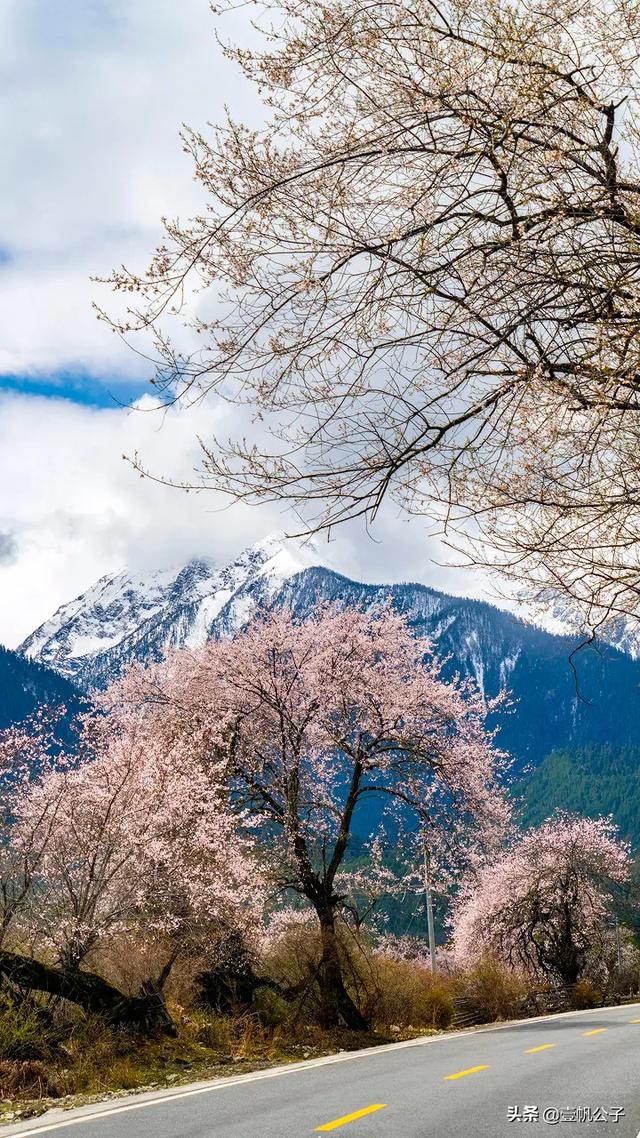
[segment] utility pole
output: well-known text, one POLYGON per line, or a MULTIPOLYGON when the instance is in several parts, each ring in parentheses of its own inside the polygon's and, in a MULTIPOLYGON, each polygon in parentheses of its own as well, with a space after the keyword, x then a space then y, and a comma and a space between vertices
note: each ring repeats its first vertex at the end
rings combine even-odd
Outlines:
POLYGON ((432 894, 430 867, 430 853, 425 834, 423 841, 424 882, 427 916, 428 939, 432 975, 436 973, 436 952, 432 894))

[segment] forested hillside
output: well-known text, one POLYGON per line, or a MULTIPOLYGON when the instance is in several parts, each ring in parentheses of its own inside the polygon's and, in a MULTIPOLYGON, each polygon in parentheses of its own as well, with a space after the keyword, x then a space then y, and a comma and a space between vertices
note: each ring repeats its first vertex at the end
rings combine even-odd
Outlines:
POLYGON ((66 722, 78 711, 82 704, 82 698, 76 688, 67 680, 52 670, 32 661, 17 653, 0 646, 0 730, 21 721, 45 705, 54 708, 64 705, 67 711, 66 722))
POLYGON ((640 848, 640 746, 594 745, 577 748, 558 749, 551 752, 534 772, 527 776, 518 788, 524 799, 524 817, 527 822, 537 824, 558 806, 594 817, 603 814, 613 814, 623 836, 632 842, 636 849, 640 848))

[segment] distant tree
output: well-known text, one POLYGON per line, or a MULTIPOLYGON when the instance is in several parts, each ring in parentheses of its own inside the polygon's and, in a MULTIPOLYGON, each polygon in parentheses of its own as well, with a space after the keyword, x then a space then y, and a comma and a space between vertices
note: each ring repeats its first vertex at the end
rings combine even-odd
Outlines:
POLYGON ((501 856, 482 867, 475 878, 469 878, 461 891, 453 912, 453 941, 457 960, 466 961, 491 953, 514 967, 524 968, 534 975, 572 985, 578 981, 588 961, 602 954, 609 935, 607 926, 616 885, 628 881, 630 870, 629 847, 618 839, 612 823, 559 813, 544 824, 523 834, 501 856))
MULTIPOLYGON (((414 638, 403 619, 386 610, 375 614, 319 607, 304 623, 296 624, 290 613, 268 614, 231 641, 211 642, 198 651, 176 651, 162 664, 132 669, 106 696, 116 706, 145 706, 150 740, 170 739, 184 761, 200 762, 227 791, 241 825, 251 824, 261 841, 266 872, 277 890, 304 896, 318 919, 322 950, 317 979, 324 1023, 363 1027, 363 1018, 345 986, 336 928, 338 916, 347 912, 352 900, 345 859, 352 848, 355 825, 373 827, 372 846, 384 836, 385 819, 375 823, 375 802, 390 804, 392 820, 386 819, 397 848, 425 832, 439 862, 460 865, 478 845, 494 842, 508 821, 508 808, 498 782, 504 760, 484 730, 484 709, 479 695, 459 683, 444 684, 426 644, 414 638)), ((374 858, 367 874, 359 863, 354 886, 370 905, 371 884, 386 890, 388 869, 381 858, 374 858)))
POLYGON ((551 752, 517 787, 524 797, 523 811, 526 824, 537 824, 561 807, 570 812, 591 817, 612 816, 621 834, 636 850, 640 845, 640 748, 633 746, 620 746, 609 744, 591 744, 586 746, 561 749, 551 752))
POLYGON ((640 856, 636 855, 632 863, 629 881, 625 883, 616 898, 615 908, 621 922, 632 931, 636 945, 640 948, 640 856))
POLYGON ((145 274, 120 270, 110 279, 131 305, 118 331, 154 327, 159 353, 157 388, 170 400, 183 391, 188 401, 213 391, 251 407, 256 419, 251 437, 205 441, 200 484, 246 499, 282 499, 296 503, 312 528, 357 515, 373 516, 389 493, 444 527, 452 543, 545 596, 567 595, 590 627, 640 609, 639 389, 640 359, 640 188, 637 62, 640 45, 640 6, 623 0, 441 0, 279 0, 268 7, 267 50, 227 49, 262 95, 270 116, 264 131, 231 120, 208 135, 186 130, 182 140, 209 201, 191 221, 165 221, 166 235, 145 274), (184 321, 197 335, 185 341, 178 333, 184 321))

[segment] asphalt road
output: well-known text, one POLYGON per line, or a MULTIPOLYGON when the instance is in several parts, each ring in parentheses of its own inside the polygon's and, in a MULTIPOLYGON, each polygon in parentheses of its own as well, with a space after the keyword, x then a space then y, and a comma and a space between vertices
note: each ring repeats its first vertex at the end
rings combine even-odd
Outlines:
POLYGON ((65 1113, 52 1111, 39 1119, 3 1128, 2 1135, 51 1134, 58 1138, 307 1138, 328 1133, 356 1138, 504 1138, 516 1135, 611 1135, 615 1138, 640 1138, 640 1004, 568 1014, 341 1055, 214 1082, 103 1103, 65 1113))

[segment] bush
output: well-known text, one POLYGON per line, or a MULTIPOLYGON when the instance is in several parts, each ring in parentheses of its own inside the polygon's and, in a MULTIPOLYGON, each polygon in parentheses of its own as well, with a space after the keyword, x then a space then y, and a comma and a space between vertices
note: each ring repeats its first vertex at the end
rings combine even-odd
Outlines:
POLYGON ((209 1012, 200 1017, 195 1033, 195 1037, 198 1043, 204 1047, 220 1054, 225 1057, 230 1057, 232 1048, 231 1039, 231 1019, 227 1016, 209 1012))
MULTIPOLYGON (((376 951, 368 937, 342 920, 337 923, 337 936, 347 990, 369 1024, 384 1027, 444 1028, 453 1020, 454 1009, 451 983, 441 975, 435 981, 423 957, 403 958, 392 943, 388 952, 383 946, 376 951)), ((289 1003, 264 995, 270 1002, 266 1016, 261 1013, 257 999, 254 1005, 263 1023, 275 1026, 289 1018, 297 1022, 303 1017, 312 1024, 318 1013, 315 979, 320 955, 319 929, 316 917, 307 911, 282 911, 273 919, 267 951, 262 955, 261 970, 284 989, 296 992, 297 999, 289 1003)), ((416 942, 415 948, 424 950, 423 942, 416 942)))
POLYGON ((375 987, 369 1002, 369 1015, 373 1023, 380 1026, 421 1027, 444 1028, 452 1022, 454 1008, 451 987, 447 981, 434 978, 428 969, 416 962, 380 956, 372 959, 373 982, 375 987))
POLYGON ((570 994, 570 1004, 573 1009, 580 1010, 598 1007, 602 1005, 603 999, 603 993, 594 983, 590 978, 582 978, 573 987, 570 994))
MULTIPOLYGON (((114 1066, 121 1066, 121 1051, 129 1042, 123 1037, 120 1041, 98 1015, 82 1015, 68 1024, 67 1038, 59 1046, 59 1058, 65 1064, 59 1076, 63 1083, 63 1093, 98 1092, 112 1085, 114 1066)), ((115 1076, 115 1081, 126 1089, 133 1085, 130 1081, 126 1068, 115 1076)))
POLYGON ((15 1001, 9 996, 5 996, 0 1004, 0 1059, 13 1060, 37 1060, 46 1058, 49 1052, 51 1029, 44 1009, 29 1000, 15 1001))
POLYGON ((307 910, 284 910, 274 915, 268 929, 269 937, 262 954, 261 971, 285 989, 301 989, 316 971, 321 956, 319 928, 316 916, 307 910))
POLYGON ((262 1025, 269 1028, 274 1028, 285 1022, 291 1012, 291 1007, 281 994, 269 987, 262 987, 256 991, 252 1007, 262 1025))
POLYGON ((516 1018, 527 1013, 533 989, 533 981, 523 972, 511 969, 492 957, 485 957, 480 959, 463 972, 458 974, 457 983, 459 995, 467 998, 478 1015, 478 1019, 487 1022, 497 1020, 516 1018))

